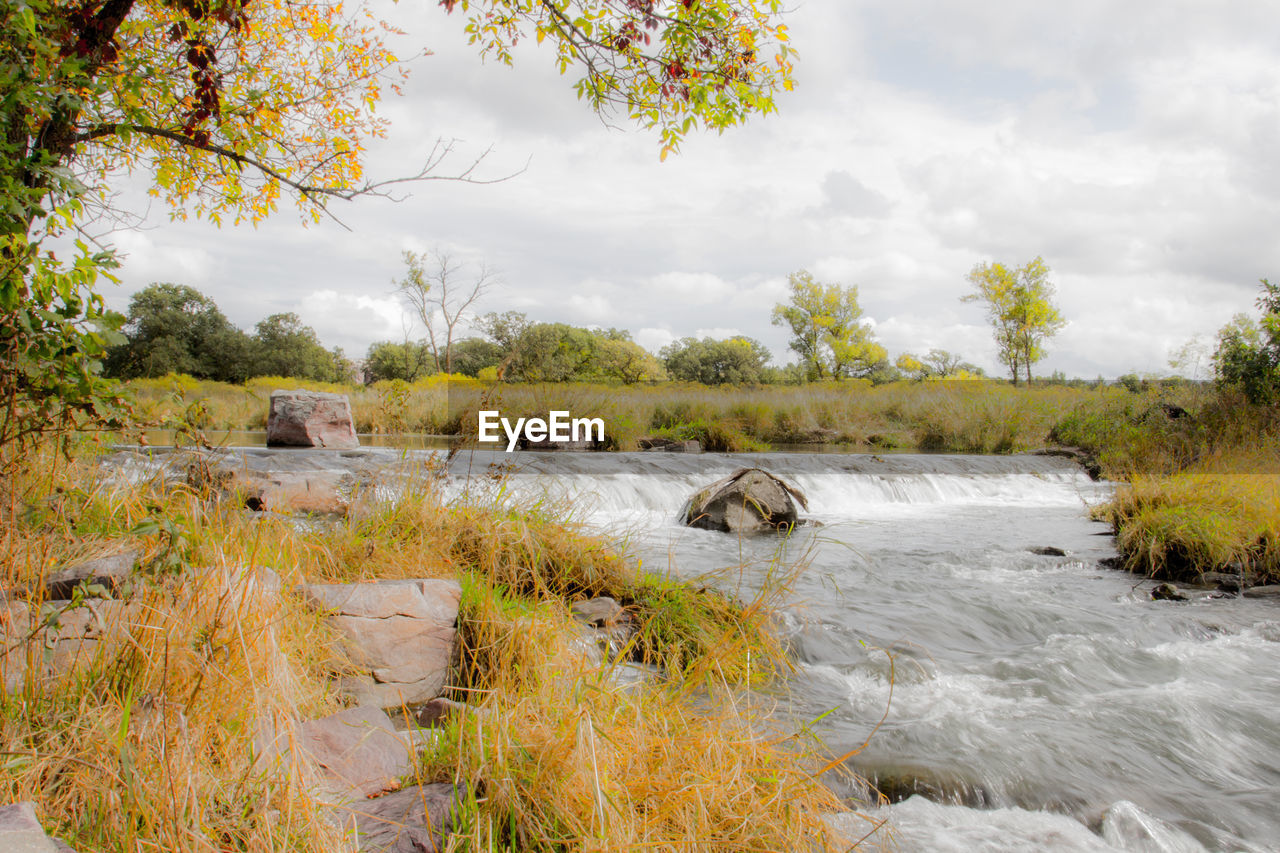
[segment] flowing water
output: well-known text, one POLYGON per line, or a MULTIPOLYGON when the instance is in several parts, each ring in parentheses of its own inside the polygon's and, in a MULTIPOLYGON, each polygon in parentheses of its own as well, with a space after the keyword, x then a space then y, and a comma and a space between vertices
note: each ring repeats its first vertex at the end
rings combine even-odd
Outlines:
MULTIPOLYGON (((794 722, 809 723, 835 756, 854 751, 848 766, 875 783, 893 804, 864 810, 905 851, 1280 851, 1280 606, 1268 601, 1197 595, 1189 602, 1152 602, 1148 582, 1098 565, 1116 552, 1106 526, 1089 520, 1087 508, 1110 493, 1066 460, 1037 456, 873 455, 793 453, 722 455, 461 452, 449 463, 449 489, 495 488, 491 465, 508 472, 502 487, 531 499, 573 497, 573 511, 591 524, 626 537, 646 564, 688 575, 730 567, 720 583, 747 594, 764 585, 775 566, 804 562, 780 609, 799 668, 778 697, 775 714, 794 722), (814 525, 798 527, 790 536, 739 537, 682 527, 677 519, 684 502, 700 488, 748 464, 771 470, 805 491, 814 525), (1048 545, 1065 556, 1034 553, 1048 545)), ((294 470, 390 466, 400 457, 394 450, 342 452, 283 451, 294 470)), ((244 465, 272 467, 276 451, 243 450, 244 465)), ((414 460, 440 451, 405 451, 414 460)))
POLYGON ((589 522, 626 534, 645 562, 688 574, 734 565, 728 584, 758 589, 775 559, 807 563, 786 597, 783 614, 800 666, 777 712, 810 722, 837 756, 867 743, 848 763, 897 802, 867 813, 885 821, 902 850, 1280 850, 1280 608, 1271 602, 1200 596, 1186 603, 1149 601, 1149 582, 1097 565, 1116 552, 1105 525, 1089 520, 1086 508, 1109 493, 1064 459, 1034 456, 771 454, 496 454, 462 454, 451 464, 456 483, 496 462, 513 465, 508 488, 528 495, 571 496, 589 522), (813 526, 799 527, 789 538, 738 536, 684 528, 677 521, 682 504, 699 488, 746 465, 758 465, 789 480, 807 494, 813 526), (1065 557, 1036 554, 1045 545, 1064 550, 1065 557))

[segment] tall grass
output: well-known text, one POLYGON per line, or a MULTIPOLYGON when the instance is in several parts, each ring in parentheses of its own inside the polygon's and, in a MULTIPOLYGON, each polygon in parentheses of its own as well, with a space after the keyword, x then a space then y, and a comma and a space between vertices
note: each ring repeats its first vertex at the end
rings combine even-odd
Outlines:
POLYGON ((767 594, 751 601, 641 571, 623 552, 565 519, 559 507, 523 509, 491 501, 446 505, 428 481, 417 481, 395 500, 367 498, 344 518, 322 523, 252 516, 212 492, 160 482, 108 486, 91 460, 65 464, 50 455, 43 474, 15 484, 0 527, 0 551, 7 588, 24 588, 59 566, 130 544, 142 549, 142 580, 91 652, 48 682, 31 672, 17 690, 0 698, 0 785, 11 800, 34 799, 45 825, 79 849, 198 851, 336 850, 340 841, 300 777, 284 778, 255 758, 254 737, 264 721, 320 716, 341 706, 332 685, 350 666, 329 628, 291 590, 303 582, 449 575, 464 584, 459 663, 449 682, 476 710, 457 719, 409 779, 458 781, 466 793, 462 823, 450 849, 567 850, 636 849, 845 849, 826 837, 819 817, 842 806, 813 775, 823 762, 811 744, 763 735, 764 725, 734 697, 787 662, 769 628, 767 594), (641 629, 618 661, 587 654, 568 613, 573 598, 613 594, 641 629), (614 683, 633 657, 661 676, 642 688, 614 683), (261 594, 271 568, 285 590, 278 598, 261 594))
POLYGON ((1249 405, 1236 393, 1208 388, 1185 388, 1178 390, 1126 396, 1076 409, 1053 429, 1054 440, 1081 447, 1094 456, 1104 476, 1123 482, 1113 500, 1098 510, 1099 516, 1111 522, 1117 533, 1117 544, 1128 569, 1155 577, 1195 582, 1205 571, 1243 571, 1253 583, 1280 581, 1280 418, 1274 409, 1249 405))
MULTIPOLYGON (((342 389, 350 398, 358 432, 458 434, 480 408, 497 408, 506 416, 544 416, 551 409, 569 410, 576 417, 603 417, 610 448, 635 451, 638 439, 651 435, 698 440, 709 450, 734 452, 791 444, 822 443, 869 449, 909 449, 993 453, 1043 447, 1053 426, 1078 407, 1126 397, 1127 392, 1112 387, 1095 390, 1044 385, 1018 389, 996 381, 903 382, 874 386, 864 381, 797 386, 714 387, 674 383, 640 386, 585 384, 482 385, 470 379, 433 377, 413 384, 394 382, 342 389)), ((293 387, 293 380, 260 379, 242 387, 177 378, 130 383, 152 420, 181 417, 194 403, 202 406, 199 426, 211 429, 262 429, 265 422, 270 387, 293 387)))

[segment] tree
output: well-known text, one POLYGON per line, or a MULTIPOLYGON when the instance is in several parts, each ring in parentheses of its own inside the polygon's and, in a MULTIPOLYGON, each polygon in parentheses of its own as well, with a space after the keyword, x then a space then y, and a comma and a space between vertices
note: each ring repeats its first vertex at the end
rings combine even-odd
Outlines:
POLYGON ((448 252, 438 249, 429 253, 403 252, 403 258, 407 268, 404 277, 396 281, 396 290, 415 313, 418 320, 424 325, 436 372, 452 373, 453 337, 465 313, 495 282, 495 275, 482 263, 473 275, 464 278, 462 264, 455 261, 448 252))
POLYGON ((477 337, 471 337, 455 342, 453 350, 453 372, 470 377, 478 377, 481 371, 487 368, 498 366, 502 362, 503 351, 497 344, 477 337))
POLYGON ((659 355, 672 379, 709 385, 730 384, 749 384, 763 382, 765 366, 771 359, 771 354, 763 344, 749 337, 737 336, 722 340, 707 337, 700 340, 692 337, 686 337, 663 348, 659 355))
POLYGON ((656 381, 666 378, 666 373, 661 363, 647 350, 630 339, 629 333, 598 335, 597 358, 601 375, 605 378, 616 379, 628 385, 644 381, 656 381))
POLYGON ((273 314, 256 324, 254 375, 288 377, 326 382, 341 382, 346 380, 350 372, 350 365, 339 350, 326 350, 313 329, 304 325, 296 314, 290 312, 273 314))
POLYGON ((960 298, 965 302, 984 302, 998 350, 998 359, 1010 369, 1014 385, 1018 384, 1020 369, 1024 370, 1027 384, 1032 384, 1031 365, 1045 357, 1043 343, 1067 324, 1053 304, 1054 286, 1047 280, 1050 271, 1042 258, 1038 257, 1021 267, 1009 268, 999 262, 976 265, 966 278, 977 290, 960 298))
POLYGON ((106 362, 107 374, 121 378, 156 377, 171 373, 184 373, 196 378, 241 383, 254 374, 254 342, 226 318, 213 300, 191 287, 170 283, 153 283, 135 293, 131 298, 124 332, 126 341, 108 351, 106 362))
POLYGON ((772 315, 772 324, 788 326, 792 335, 790 346, 800 357, 811 380, 837 379, 867 375, 880 361, 887 359, 887 353, 874 339, 874 334, 869 324, 859 322, 862 310, 858 303, 858 290, 856 286, 827 285, 817 281, 806 271, 802 270, 789 275, 790 303, 775 305, 772 315))
POLYGON ((385 380, 399 380, 411 382, 431 373, 432 358, 429 348, 425 342, 405 342, 381 341, 371 344, 366 354, 364 369, 364 382, 369 383, 385 380))
POLYGON ((1260 321, 1256 321, 1243 314, 1238 314, 1218 332, 1218 343, 1213 356, 1216 377, 1219 384, 1240 389, 1250 402, 1262 404, 1273 403, 1280 399, 1280 284, 1272 284, 1268 279, 1261 279, 1261 293, 1256 303, 1261 313, 1260 321))
MULTIPOLYGON (((404 69, 381 39, 386 27, 361 9, 322 0, 83 0, 26 0, 0 9, 0 260, 0 398, 11 401, 0 436, 26 435, 43 421, 96 416, 108 390, 95 379, 116 318, 106 312, 93 287, 115 262, 112 254, 79 244, 70 267, 55 259, 43 241, 82 222, 89 204, 105 204, 110 175, 148 170, 155 177, 154 190, 176 213, 255 221, 271 213, 286 192, 313 218, 320 218, 333 198, 347 199, 385 187, 364 177, 365 141, 385 128, 375 109, 385 88, 394 88, 404 69)), ((466 30, 482 52, 510 63, 514 44, 523 37, 551 44, 561 73, 578 72, 577 93, 600 112, 618 106, 638 125, 658 129, 664 156, 697 126, 720 129, 774 109, 774 93, 792 85, 780 0, 703 0, 659 6, 654 0, 562 0, 556 3, 495 0, 444 0, 445 8, 470 14, 466 30)), ((414 178, 432 178, 453 147, 438 141, 414 178)), ((446 178, 472 180, 475 163, 446 178)))
POLYGON ((965 379, 984 376, 984 371, 973 364, 963 361, 961 356, 942 349, 934 348, 921 358, 909 353, 905 353, 899 356, 895 363, 897 368, 909 377, 917 380, 934 379, 961 378, 965 379))

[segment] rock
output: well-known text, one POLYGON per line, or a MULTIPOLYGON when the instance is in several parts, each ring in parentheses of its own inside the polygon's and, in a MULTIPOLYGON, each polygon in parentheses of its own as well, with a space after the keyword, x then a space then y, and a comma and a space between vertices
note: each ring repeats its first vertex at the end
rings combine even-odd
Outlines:
POLYGON ((1067 553, 1064 549, 1052 546, 1042 546, 1029 548, 1030 553, 1042 556, 1061 557, 1066 557, 1067 553))
POLYGON ((8 853, 56 853, 61 849, 69 849, 47 836, 35 813, 35 802, 23 801, 0 807, 0 849, 8 853))
POLYGON ((446 783, 410 786, 395 793, 364 802, 352 809, 361 853, 436 853, 443 850, 452 826, 454 804, 457 799, 456 786, 446 783))
POLYGON ((412 743, 395 730, 391 720, 383 710, 369 707, 356 707, 322 718, 298 724, 295 730, 292 748, 312 761, 322 770, 322 777, 331 791, 340 797, 354 799, 373 797, 399 787, 401 777, 410 772, 412 743))
POLYGON ((258 474, 245 474, 234 477, 229 485, 242 497, 246 508, 259 512, 298 513, 345 516, 349 510, 350 502, 343 485, 343 476, 337 473, 300 473, 274 472, 268 475, 258 474))
POLYGON ((597 597, 590 600, 575 602, 571 605, 570 610, 575 619, 589 627, 600 628, 608 627, 616 623, 623 614, 623 609, 612 597, 597 597))
POLYGON ((690 440, 680 441, 672 439, 659 437, 647 437, 638 439, 637 444, 640 450, 648 452, 668 452, 701 453, 703 449, 697 440, 690 440))
POLYGON ((798 516, 793 497, 807 510, 807 502, 802 493, 779 478, 759 468, 744 468, 702 490, 691 498, 686 508, 684 519, 688 526, 727 532, 755 532, 772 529, 788 529, 797 523, 798 516))
POLYGON ((1031 452, 1036 455, 1065 458, 1073 460, 1083 468, 1091 479, 1095 481, 1101 479, 1101 467, 1096 458, 1090 453, 1080 448, 1063 446, 1058 447, 1042 448, 1031 452))
POLYGON ((335 449, 351 449, 359 447, 359 441, 355 433, 349 400, 346 395, 296 390, 278 390, 272 392, 267 427, 267 447, 317 447, 335 449))
POLYGON ((1254 598, 1258 599, 1265 598, 1280 598, 1280 585, 1262 585, 1249 588, 1244 590, 1243 596, 1247 598, 1254 598))
MULTIPOLYGON (((138 549, 128 549, 112 555, 98 558, 50 574, 44 581, 43 599, 70 599, 75 588, 82 583, 101 585, 110 592, 116 591, 136 566, 142 554, 138 549)), ((35 594, 34 588, 30 593, 35 594)))
POLYGON ((517 449, 528 451, 596 451, 604 449, 603 443, 594 439, 573 441, 553 441, 549 439, 545 439, 538 441, 531 440, 525 436, 521 436, 517 443, 517 449))
POLYGON ((37 613, 26 602, 11 602, 0 607, 0 670, 3 674, 4 691, 11 692, 20 689, 34 663, 37 681, 43 683, 75 668, 78 663, 91 660, 97 651, 99 642, 105 639, 113 627, 123 623, 128 603, 111 600, 89 599, 73 609, 70 601, 47 601, 37 613))
POLYGON ((626 648, 638 630, 630 614, 611 597, 599 597, 592 599, 573 603, 570 608, 571 613, 582 628, 584 637, 595 642, 612 657, 620 655, 626 648))
POLYGON ((437 697, 427 701, 417 709, 415 720, 419 727, 429 729, 438 727, 451 717, 472 711, 471 706, 442 697, 437 697))
POLYGON ((314 606, 329 613, 328 619, 348 640, 354 659, 368 668, 368 676, 345 679, 340 688, 362 705, 370 704, 385 708, 422 702, 439 695, 451 662, 461 588, 454 580, 420 579, 351 584, 309 584, 303 590, 314 606))
POLYGON ((1231 573, 1208 571, 1200 574, 1197 579, 1201 583, 1212 586, 1216 586, 1219 590, 1227 592, 1238 592, 1241 587, 1241 580, 1240 575, 1231 573))
POLYGON ((1179 588, 1173 584, 1169 583, 1160 583, 1151 590, 1151 600, 1188 601, 1187 596, 1183 594, 1179 588))

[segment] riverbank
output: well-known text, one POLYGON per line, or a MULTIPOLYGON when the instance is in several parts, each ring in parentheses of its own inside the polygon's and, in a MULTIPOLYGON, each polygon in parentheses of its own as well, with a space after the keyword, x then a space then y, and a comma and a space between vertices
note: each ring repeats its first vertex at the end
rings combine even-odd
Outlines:
POLYGON ((1159 579, 1196 584, 1205 582, 1205 573, 1237 574, 1247 586, 1280 584, 1280 413, 1266 406, 1252 406, 1229 392, 1206 391, 1177 400, 1117 399, 1096 407, 1081 408, 1054 426, 1051 440, 1080 448, 1104 476, 1122 483, 1113 501, 1097 509, 1098 517, 1114 525, 1124 568, 1159 579))
MULTIPOLYGON (((308 384, 307 388, 341 392, 350 398, 356 430, 361 433, 459 435, 464 416, 482 407, 518 414, 545 415, 550 408, 567 408, 576 417, 604 419, 609 450, 638 450, 640 438, 652 436, 699 441, 707 451, 732 452, 764 450, 777 445, 816 444, 864 451, 917 450, 975 453, 1017 452, 1042 446, 1053 425, 1080 406, 1095 406, 1130 394, 1122 388, 1043 385, 1016 388, 994 381, 899 382, 878 386, 862 381, 802 386, 712 387, 675 383, 653 385, 549 384, 483 386, 473 380, 433 377, 416 383, 382 382, 365 388, 308 384)), ((262 430, 265 426, 271 390, 299 386, 295 380, 265 378, 237 386, 178 377, 134 381, 125 385, 139 401, 140 420, 204 430, 262 430)))
MULTIPOLYGON (((616 546, 570 521, 565 506, 518 506, 488 498, 444 503, 428 471, 416 473, 396 500, 354 499, 338 514, 300 519, 277 513, 255 513, 221 496, 218 480, 202 476, 196 459, 181 480, 110 484, 88 455, 68 463, 51 454, 15 487, 0 536, 10 617, 29 608, 40 619, 111 606, 110 631, 94 637, 93 649, 47 677, 29 665, 0 705, 0 748, 9 758, 0 774, 10 801, 33 800, 44 826, 77 849, 252 850, 336 850, 343 843, 315 791, 298 776, 263 771, 258 738, 264 720, 325 718, 345 704, 337 685, 356 667, 331 627, 297 592, 307 583, 363 583, 408 578, 448 578, 459 583, 458 651, 445 697, 471 707, 438 728, 399 785, 450 783, 459 792, 449 849, 543 850, 616 849, 639 845, 684 849, 792 850, 829 844, 824 816, 846 808, 814 775, 828 759, 806 738, 779 736, 738 697, 788 663, 770 628, 770 602, 788 577, 744 601, 716 591, 714 579, 681 580, 643 568, 616 546), (44 590, 51 573, 95 557, 136 550, 136 569, 120 586, 83 586, 61 605, 37 591, 29 605, 11 591, 44 590), (636 631, 614 655, 587 656, 570 605, 601 595, 619 601, 636 631), (236 598, 234 578, 268 569, 281 582, 278 600, 236 598)), ((26 652, 22 637, 9 634, 9 654, 26 652)))
MULTIPOLYGON (((1094 387, 1049 385, 1017 388, 995 381, 901 382, 874 387, 862 381, 831 385, 710 388, 669 383, 655 386, 517 385, 486 389, 471 380, 450 381, 435 377, 411 385, 391 382, 364 387, 315 386, 349 394, 358 430, 393 436, 406 433, 458 434, 463 416, 482 400, 517 411, 547 411, 548 399, 571 408, 576 416, 604 418, 610 450, 635 450, 646 436, 698 441, 705 450, 739 452, 800 445, 864 452, 908 451, 1006 453, 1055 446, 1079 448, 1093 473, 1124 484, 1113 502, 1097 511, 1116 529, 1124 569, 1177 582, 1197 583, 1205 572, 1236 572, 1255 585, 1280 583, 1280 506, 1274 497, 1280 465, 1280 419, 1265 407, 1250 406, 1226 391, 1185 383, 1153 383, 1143 391, 1105 385, 1094 387)), ((263 428, 271 388, 297 386, 292 380, 263 379, 239 387, 172 377, 130 383, 148 420, 173 424, 189 431, 263 428)))

